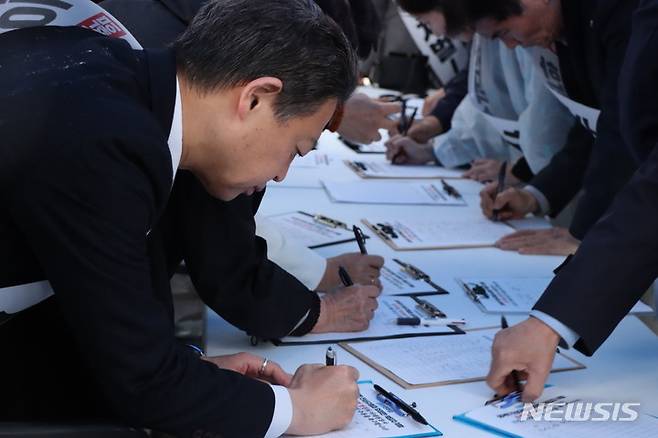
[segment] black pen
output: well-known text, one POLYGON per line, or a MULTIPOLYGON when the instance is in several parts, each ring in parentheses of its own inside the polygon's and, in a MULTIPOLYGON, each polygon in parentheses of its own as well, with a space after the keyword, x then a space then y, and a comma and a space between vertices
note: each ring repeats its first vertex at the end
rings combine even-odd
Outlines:
MULTIPOLYGON (((507 161, 503 161, 499 170, 498 177, 498 183, 496 191, 496 195, 494 198, 494 200, 501 194, 504 189, 505 179, 507 167, 507 161)), ((499 214, 500 210, 495 209, 493 212, 493 220, 498 222, 499 218, 499 214)))
POLYGON ((368 254, 365 243, 365 237, 362 230, 357 226, 355 224, 353 227, 353 231, 361 254, 363 255, 367 255, 368 254))
MULTIPOLYGON (((416 114, 417 114, 418 108, 415 107, 411 117, 407 122, 406 117, 406 107, 404 110, 405 118, 405 123, 400 125, 402 135, 407 136, 409 131, 414 123, 416 114)), ((391 158, 391 163, 395 164, 398 158, 406 154, 402 148, 391 158)))
POLYGON ((399 130, 402 134, 406 129, 407 123, 406 110, 407 106, 406 105, 406 99, 402 99, 402 107, 400 115, 399 128, 399 130))
POLYGON ((331 346, 327 348, 325 359, 326 366, 335 366, 337 363, 337 356, 335 350, 333 350, 331 346))
POLYGON ((409 131, 414 123, 416 114, 417 114, 418 108, 414 108, 414 110, 410 119, 408 120, 404 129, 403 135, 406 136, 407 136, 409 131))
POLYGON ((343 266, 339 266, 339 276, 344 286, 347 287, 351 286, 354 284, 351 278, 346 270, 343 266))
MULTIPOLYGON (((512 370, 511 373, 512 378, 514 382, 516 389, 517 392, 521 393, 522 391, 519 374, 516 370, 512 370)), ((501 317, 501 327, 502 329, 506 329, 508 328, 508 324, 506 319, 504 315, 502 316, 501 317)))
POLYGON ((377 392, 381 394, 394 403, 402 410, 408 414, 416 421, 427 426, 428 424, 427 420, 422 417, 419 412, 392 393, 388 392, 378 385, 374 383, 374 387, 377 392))

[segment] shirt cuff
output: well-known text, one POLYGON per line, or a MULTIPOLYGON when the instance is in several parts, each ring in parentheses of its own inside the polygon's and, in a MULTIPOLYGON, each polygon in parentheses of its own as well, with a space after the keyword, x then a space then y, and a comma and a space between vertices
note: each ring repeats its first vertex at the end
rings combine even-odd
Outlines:
POLYGON ((265 435, 265 438, 277 438, 284 434, 290 426, 292 420, 293 410, 291 398, 288 390, 284 387, 271 385, 275 398, 275 402, 274 411, 270 425, 265 435))
POLYGON ((564 324, 549 315, 537 310, 532 310, 529 315, 541 321, 547 325, 556 332, 569 347, 571 347, 577 342, 580 337, 577 333, 564 324))
MULTIPOLYGON (((310 313, 310 310, 306 312, 306 313, 299 321, 295 326, 290 332, 289 334, 293 332, 299 328, 306 320, 308 317, 310 313)), ((312 293, 314 293, 313 291, 312 293)))
POLYGON ((260 215, 256 215, 256 234, 263 238, 267 241, 267 255, 270 260, 278 265, 296 278, 309 289, 314 290, 320 283, 325 273, 327 262, 323 257, 294 240, 286 237, 274 222, 260 215))
POLYGON ((531 194, 537 201, 539 205, 539 211, 534 213, 540 216, 546 216, 550 211, 550 204, 548 200, 545 196, 540 190, 535 187, 531 185, 526 185, 523 189, 531 194))

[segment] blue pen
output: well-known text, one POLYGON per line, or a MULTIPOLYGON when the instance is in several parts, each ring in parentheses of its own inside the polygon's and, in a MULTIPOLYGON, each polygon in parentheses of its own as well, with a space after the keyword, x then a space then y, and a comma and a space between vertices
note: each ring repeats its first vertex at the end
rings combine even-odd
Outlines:
POLYGON ((393 411, 398 415, 402 417, 404 417, 408 416, 408 414, 400 409, 397 405, 383 395, 378 393, 376 396, 377 400, 393 411))

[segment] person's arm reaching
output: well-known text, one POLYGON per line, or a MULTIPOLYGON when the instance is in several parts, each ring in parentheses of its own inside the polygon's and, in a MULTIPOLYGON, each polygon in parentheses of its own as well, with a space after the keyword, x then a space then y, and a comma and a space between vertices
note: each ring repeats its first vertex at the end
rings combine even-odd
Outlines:
POLYGON ((292 334, 302 335, 309 332, 318 320, 320 312, 320 298, 296 279, 267 258, 267 245, 263 239, 255 235, 254 215, 262 193, 250 197, 242 196, 230 202, 222 202, 208 195, 199 181, 191 173, 179 171, 167 212, 176 217, 174 229, 183 248, 182 252, 193 283, 204 302, 229 322, 254 336, 267 339, 279 338, 292 334))
POLYGON ((468 69, 465 69, 460 72, 450 81, 444 87, 445 94, 437 103, 431 112, 430 115, 438 119, 442 132, 446 132, 451 129, 451 123, 454 113, 459 105, 465 97, 468 91, 468 69))
POLYGON ((590 231, 574 257, 564 266, 534 308, 552 316, 575 331, 581 337, 574 346, 585 354, 592 355, 658 276, 658 229, 655 225, 658 217, 658 149, 654 149, 649 159, 620 193, 612 206, 599 222, 590 231))
POLYGON ((495 338, 492 363, 487 383, 496 390, 505 393, 513 390, 508 375, 514 369, 524 372, 528 380, 523 399, 529 401, 539 396, 549 373, 555 350, 560 337, 574 346, 585 355, 593 355, 658 275, 658 229, 655 224, 658 219, 658 148, 655 148, 648 160, 619 194, 615 202, 599 222, 591 229, 573 258, 563 266, 535 306, 529 319, 500 333, 495 338))

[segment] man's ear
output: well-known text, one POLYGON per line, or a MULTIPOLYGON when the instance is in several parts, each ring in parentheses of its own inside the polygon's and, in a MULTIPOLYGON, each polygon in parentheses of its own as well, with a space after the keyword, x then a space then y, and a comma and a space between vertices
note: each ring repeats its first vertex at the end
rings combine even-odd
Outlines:
POLYGON ((273 77, 263 77, 251 81, 242 87, 239 98, 238 113, 241 118, 245 118, 251 112, 260 110, 266 105, 272 108, 275 97, 282 91, 283 83, 280 79, 273 77))

